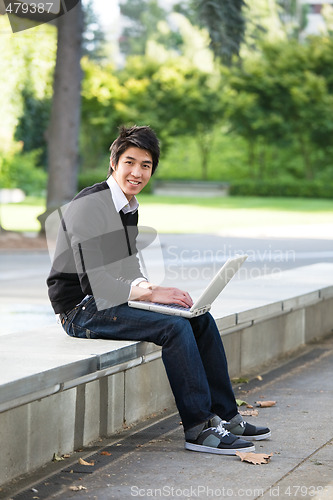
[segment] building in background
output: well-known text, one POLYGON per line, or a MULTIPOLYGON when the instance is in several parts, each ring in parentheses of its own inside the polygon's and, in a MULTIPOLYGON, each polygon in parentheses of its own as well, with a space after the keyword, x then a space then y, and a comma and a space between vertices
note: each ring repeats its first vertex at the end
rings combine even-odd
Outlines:
POLYGON ((333 0, 327 0, 323 2, 322 0, 299 0, 298 4, 301 9, 305 7, 306 9, 306 25, 302 34, 302 36, 312 35, 316 35, 321 33, 326 30, 326 25, 323 16, 323 9, 325 5, 331 5, 333 9, 333 0))

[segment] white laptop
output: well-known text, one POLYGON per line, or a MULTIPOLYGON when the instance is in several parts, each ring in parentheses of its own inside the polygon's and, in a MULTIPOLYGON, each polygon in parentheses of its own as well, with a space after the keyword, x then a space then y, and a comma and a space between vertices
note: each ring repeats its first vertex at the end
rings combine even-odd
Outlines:
POLYGON ((132 300, 128 301, 128 305, 131 307, 153 311, 165 314, 181 316, 188 318, 201 315, 209 311, 213 302, 233 277, 247 258, 249 255, 239 255, 230 258, 226 261, 200 296, 194 303, 191 308, 182 307, 176 304, 163 304, 146 301, 140 301, 132 300))

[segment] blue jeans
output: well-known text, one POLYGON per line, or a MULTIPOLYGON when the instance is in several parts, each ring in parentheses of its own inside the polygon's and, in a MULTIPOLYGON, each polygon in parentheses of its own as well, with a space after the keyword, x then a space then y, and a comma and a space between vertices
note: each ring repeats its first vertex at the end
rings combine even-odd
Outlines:
POLYGON ((228 372, 226 356, 220 335, 213 317, 209 313, 190 319, 131 308, 127 304, 123 304, 99 311, 92 296, 86 296, 81 303, 66 315, 61 315, 61 320, 64 330, 71 336, 81 338, 142 341, 152 342, 162 347, 162 358, 181 419, 185 431, 208 420, 215 413, 225 420, 229 420, 238 413, 237 407, 228 372))

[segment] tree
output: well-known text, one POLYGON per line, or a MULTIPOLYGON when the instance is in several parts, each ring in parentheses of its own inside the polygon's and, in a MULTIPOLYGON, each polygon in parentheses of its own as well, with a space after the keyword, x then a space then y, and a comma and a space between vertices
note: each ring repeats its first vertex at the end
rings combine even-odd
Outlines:
POLYGON ((282 22, 285 27, 287 34, 289 38, 293 38, 299 40, 304 30, 307 26, 308 22, 309 5, 304 2, 302 3, 298 0, 278 0, 277 4, 278 3, 281 9, 280 13, 280 17, 282 22))
POLYGON ((111 65, 101 65, 86 57, 82 58, 82 66, 84 74, 82 85, 82 111, 80 147, 81 161, 81 165, 83 170, 93 169, 99 166, 100 162, 105 159, 105 154, 111 144, 112 138, 112 133, 116 131, 118 126, 126 119, 127 113, 124 117, 124 102, 127 91, 125 87, 120 84, 117 73, 111 65))
POLYGON ((246 6, 245 0, 192 0, 194 8, 198 13, 198 19, 200 23, 208 28, 211 40, 211 47, 216 57, 220 58, 223 63, 227 65, 231 64, 233 56, 239 56, 240 47, 244 39, 245 27, 245 19, 243 14, 243 10, 246 6))
POLYGON ((165 51, 165 59, 158 60, 148 57, 137 56, 128 58, 127 65, 121 72, 112 72, 107 68, 98 67, 92 62, 84 61, 85 75, 83 87, 83 128, 87 137, 93 134, 99 144, 109 145, 111 141, 110 135, 120 123, 143 125, 150 124, 161 139, 164 155, 173 138, 186 135, 196 135, 202 163, 202 177, 207 178, 208 158, 214 125, 223 119, 223 83, 219 74, 202 71, 184 57, 167 56, 165 51))
POLYGON ((333 129, 333 86, 332 82, 333 50, 333 39, 322 37, 311 37, 302 45, 293 39, 277 44, 263 44, 262 53, 245 61, 242 68, 235 67, 231 70, 230 83, 231 90, 229 110, 229 118, 234 129, 248 141, 250 151, 254 151, 254 145, 260 141, 264 145, 274 144, 282 148, 287 146, 302 158, 304 168, 297 176, 312 180, 318 171, 331 165, 331 140, 333 129))
POLYGON ((50 112, 50 101, 48 98, 40 99, 37 98, 33 89, 32 89, 29 84, 23 88, 22 93, 23 107, 21 116, 19 118, 14 137, 17 141, 23 141, 23 152, 30 151, 37 149, 41 150, 40 159, 38 165, 46 168, 47 164, 47 147, 45 135, 45 131, 48 124, 50 112))
POLYGON ((105 59, 105 51, 104 49, 106 41, 105 34, 103 30, 100 26, 99 18, 95 12, 93 6, 93 0, 88 0, 87 4, 84 7, 83 28, 82 51, 83 56, 87 55, 91 59, 95 61, 100 62, 105 59))
MULTIPOLYGON (((43 184, 45 190, 45 174, 40 168, 35 176, 33 170, 41 155, 40 147, 43 140, 45 120, 45 108, 42 104, 49 100, 51 87, 54 49, 54 27, 44 26, 43 38, 37 46, 33 30, 29 30, 29 36, 19 36, 7 34, 9 26, 5 3, 0 0, 0 23, 2 34, 2 55, 0 61, 0 72, 2 77, 0 85, 0 93, 1 97, 0 106, 1 123, 0 128, 0 157, 1 183, 2 187, 10 188, 21 187, 22 178, 24 177, 24 185, 28 192, 32 185, 32 175, 39 187, 43 184), (32 121, 22 119, 22 109, 29 110, 28 114, 35 116, 35 124, 39 134, 33 136, 31 129, 32 121), (16 139, 18 143, 14 142, 15 127, 19 124, 16 139), (24 137, 20 137, 24 130, 24 137), (24 138, 24 143, 20 141, 24 138), (40 138, 41 142, 37 143, 40 138)), ((25 20, 30 23, 29 28, 34 26, 33 21, 25 20)))
POLYGON ((43 14, 27 12, 28 13, 18 12, 18 23, 14 14, 9 15, 13 31, 23 30, 34 26, 30 20, 35 20, 37 24, 52 20, 56 20, 58 28, 56 65, 54 77, 50 124, 46 135, 48 147, 48 168, 49 172, 48 181, 47 206, 46 211, 38 217, 43 231, 46 217, 51 211, 71 200, 77 190, 77 181, 79 154, 78 145, 80 118, 80 99, 81 73, 80 60, 81 56, 83 21, 81 2, 77 0, 64 0, 61 4, 60 13, 48 16, 43 14))
POLYGON ((57 54, 54 78, 53 93, 50 122, 47 132, 48 154, 48 166, 49 170, 47 194, 47 210, 38 217, 43 229, 46 217, 50 212, 71 200, 77 190, 77 181, 79 162, 79 147, 78 143, 80 120, 80 106, 81 70, 80 62, 81 56, 82 30, 82 17, 81 2, 64 15, 58 18, 58 31, 57 54))
POLYGON ((152 38, 157 31, 157 26, 160 21, 165 19, 167 15, 165 9, 162 8, 157 0, 126 0, 120 3, 120 11, 125 20, 126 25, 123 29, 120 40, 120 48, 125 55, 142 55, 145 53, 147 41, 152 38))

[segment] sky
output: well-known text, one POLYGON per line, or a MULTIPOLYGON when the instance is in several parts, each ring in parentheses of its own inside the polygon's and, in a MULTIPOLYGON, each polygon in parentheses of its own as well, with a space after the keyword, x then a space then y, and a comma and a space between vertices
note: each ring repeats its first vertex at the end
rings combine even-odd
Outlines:
MULTIPOLYGON (((114 23, 119 17, 119 11, 118 0, 93 0, 94 7, 96 12, 99 16, 102 24, 107 26, 114 23)), ((167 7, 174 4, 176 0, 160 0, 159 2, 161 6, 167 7)))
POLYGON ((93 0, 93 3, 96 14, 98 14, 100 21, 102 25, 107 26, 113 24, 119 17, 119 11, 118 0, 93 0))

